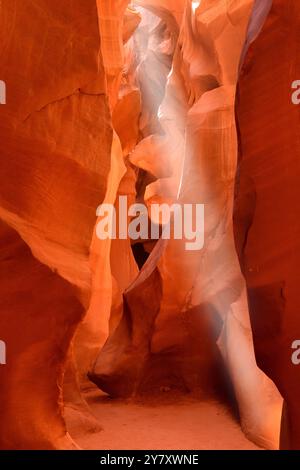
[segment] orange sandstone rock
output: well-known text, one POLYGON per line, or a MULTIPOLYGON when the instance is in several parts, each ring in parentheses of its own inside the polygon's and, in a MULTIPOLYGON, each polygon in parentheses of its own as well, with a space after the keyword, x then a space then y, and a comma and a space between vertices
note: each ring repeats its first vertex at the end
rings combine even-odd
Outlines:
POLYGON ((1 301, 0 336, 7 344, 7 365, 0 368, 0 447, 10 449, 45 449, 78 448, 68 433, 66 423, 86 427, 89 433, 100 429, 80 393, 81 383, 89 378, 112 396, 128 396, 171 387, 208 393, 224 387, 224 375, 229 375, 245 434, 266 448, 277 448, 282 399, 271 378, 285 399, 283 447, 297 448, 299 442, 296 371, 290 360, 290 346, 297 332, 297 222, 297 108, 290 103, 290 83, 297 78, 297 29, 299 20, 295 0, 289 0, 287 10, 282 0, 276 0, 263 28, 272 2, 248 0, 191 2, 187 0, 136 0, 133 8, 127 0, 39 0, 29 5, 13 0, 1 6, 1 78, 7 85, 7 104, 0 107, 0 137, 2 142, 0 164, 0 232, 5 248, 1 249, 1 301), (204 248, 195 252, 185 250, 185 240, 162 241, 142 247, 151 254, 139 273, 129 240, 100 240, 96 235, 97 208, 102 202, 116 204, 118 195, 127 195, 130 203, 143 200, 150 206, 154 202, 205 203, 204 248), (247 287, 256 356, 261 370, 256 365, 247 299, 247 287), (288 26, 291 30, 290 42, 281 39, 288 26), (272 81, 275 69, 279 92, 275 93, 272 81), (240 92, 236 104, 237 82, 240 92))
POLYGON ((286 402, 283 422, 282 449, 300 449, 299 404, 300 369, 292 363, 292 342, 300 337, 299 302, 298 288, 299 280, 299 171, 299 109, 291 102, 291 84, 300 74, 299 50, 299 28, 300 18, 298 2, 292 0, 287 3, 281 0, 275 0, 264 28, 247 53, 239 82, 239 90, 236 110, 239 129, 239 165, 238 169, 234 220, 236 244, 247 286, 250 312, 257 362, 260 368, 274 381, 286 402))
MULTIPOLYGON (((133 393, 140 389, 149 376, 149 363, 156 364, 156 374, 160 374, 159 370, 168 370, 167 376, 176 376, 175 382, 191 390, 199 385, 207 391, 216 385, 215 376, 220 374, 220 357, 216 348, 217 341, 232 382, 239 407, 243 430, 249 437, 265 447, 276 448, 278 444, 281 407, 281 398, 275 386, 256 366, 244 284, 235 250, 232 229, 232 208, 237 156, 237 141, 235 123, 235 94, 241 60, 248 40, 248 26, 253 10, 254 2, 245 0, 228 5, 223 2, 202 1, 198 8, 192 9, 190 4, 186 3, 177 46, 163 101, 160 106, 160 132, 141 141, 130 156, 130 161, 159 179, 147 187, 145 197, 149 204, 154 201, 166 202, 173 201, 179 196, 179 202, 205 203, 205 246, 200 252, 186 252, 184 240, 172 240, 167 243, 159 242, 140 274, 140 278, 125 294, 125 307, 123 320, 100 354, 92 375, 93 380, 108 392, 119 395, 133 393), (142 344, 136 345, 134 332, 140 328, 135 306, 140 305, 141 289, 148 292, 152 285, 152 278, 159 275, 159 311, 152 309, 151 313, 144 307, 145 313, 151 320, 142 344), (128 339, 128 345, 120 350, 120 330, 128 339), (153 333, 148 351, 146 346, 151 330, 153 333), (243 367, 248 374, 240 374, 243 367), (149 275, 149 286, 145 280, 149 275)), ((156 1, 143 6, 160 15, 162 10, 156 1)), ((156 306, 158 288, 151 287, 156 306)), ((163 4, 167 10, 172 8, 163 4)))

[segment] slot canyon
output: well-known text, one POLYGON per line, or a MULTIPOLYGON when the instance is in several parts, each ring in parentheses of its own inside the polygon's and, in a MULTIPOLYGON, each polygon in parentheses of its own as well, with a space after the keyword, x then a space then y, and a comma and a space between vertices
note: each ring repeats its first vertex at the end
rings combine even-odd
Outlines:
MULTIPOLYGON (((291 360, 300 341, 300 302, 298 293, 300 278, 300 141, 297 126, 300 122, 300 107, 292 101, 293 82, 300 79, 300 13, 297 0, 1 0, 0 5, 0 79, 6 96, 0 98, 0 280, 0 450, 191 449, 273 450, 300 449, 300 361, 291 360), (160 237, 98 237, 97 230, 102 205, 111 205, 122 220, 121 196, 126 196, 129 204, 145 205, 150 221, 152 205, 204 205, 203 245, 200 249, 186 249, 186 237, 162 237, 163 220, 156 220, 160 237)), ((126 213, 126 223, 133 219, 126 213)))

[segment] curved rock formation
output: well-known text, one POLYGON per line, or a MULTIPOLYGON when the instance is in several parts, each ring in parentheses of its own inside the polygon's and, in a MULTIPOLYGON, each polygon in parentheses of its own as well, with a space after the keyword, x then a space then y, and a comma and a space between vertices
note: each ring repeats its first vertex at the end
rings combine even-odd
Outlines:
POLYGON ((232 208, 237 152, 234 112, 236 85, 240 63, 249 42, 254 40, 270 7, 268 2, 261 18, 251 1, 228 6, 203 1, 198 9, 192 9, 187 3, 170 76, 167 81, 165 96, 160 106, 160 133, 147 137, 140 142, 130 157, 131 162, 159 178, 146 189, 145 197, 150 204, 154 201, 169 202, 175 200, 178 193, 180 203, 205 203, 205 246, 201 252, 186 252, 184 240, 171 240, 164 245, 160 242, 140 274, 140 279, 125 294, 125 308, 123 320, 100 354, 91 377, 102 388, 112 394, 130 394, 144 388, 153 373, 156 380, 162 376, 167 380, 171 378, 189 390, 201 385, 202 390, 217 386, 215 376, 220 374, 220 359, 215 345, 217 340, 232 381, 239 407, 243 428, 247 435, 261 445, 271 448, 278 446, 281 405, 281 398, 273 384, 256 366, 243 279, 239 267, 232 234, 232 208), (145 312, 150 321, 142 345, 137 338, 140 327, 139 310, 145 312), (158 306, 143 306, 148 294, 141 295, 141 290, 157 295, 157 281, 161 287, 161 296, 158 306), (119 349, 120 335, 126 335, 128 344, 123 350, 119 349), (152 335, 150 348, 147 347, 149 335, 152 335), (246 31, 252 14, 255 18, 246 31), (240 374, 244 367, 248 374, 240 374))
MULTIPOLYGON (((8 344, 9 365, 1 370, 1 399, 9 425, 2 419, 1 448, 54 448, 69 447, 62 415, 62 383, 72 337, 87 307, 92 308, 98 295, 105 297, 110 279, 110 267, 103 261, 110 255, 107 247, 100 264, 105 274, 100 294, 95 288, 91 298, 91 291, 96 282, 97 271, 92 259, 100 255, 91 247, 96 218, 96 207, 108 196, 113 201, 125 169, 120 143, 113 130, 109 101, 113 101, 113 89, 108 95, 107 86, 113 73, 121 73, 122 64, 116 55, 116 72, 110 62, 102 59, 110 45, 105 43, 105 31, 99 33, 98 15, 109 14, 107 2, 99 2, 98 9, 95 0, 63 2, 43 0, 26 5, 17 0, 1 6, 2 73, 8 92, 7 104, 1 107, 0 135, 3 142, 1 161, 1 191, 0 214, 3 221, 19 234, 36 260, 36 265, 51 273, 60 289, 54 285, 53 298, 47 308, 43 307, 43 288, 31 273, 31 267, 20 264, 20 270, 28 271, 27 290, 33 289, 35 297, 41 296, 40 321, 37 316, 37 300, 32 299, 33 305, 26 304, 26 290, 18 295, 20 307, 13 313, 9 304, 3 306, 1 334, 8 344), (20 331, 33 321, 32 330, 21 348, 18 335, 14 334, 13 322, 17 321, 20 331), (41 387, 37 382, 35 394, 41 394, 41 405, 32 408, 34 380, 26 379, 26 374, 40 374, 41 387), (23 388, 15 385, 20 381, 17 363, 23 368, 23 388), (38 343, 44 351, 45 360, 43 372, 38 364, 43 358, 38 343), (75 307, 67 305, 72 289, 75 307), (43 336, 49 335, 49 327, 52 334, 43 346, 43 336), (20 413, 11 411, 21 403, 20 413), (14 315, 13 321, 8 321, 8 316, 14 315), (29 35, 27 27, 33 22, 29 35), (48 370, 52 363, 53 375, 48 370), (8 391, 13 385, 14 393, 8 391), (119 151, 119 164, 116 156, 119 151)), ((105 314, 100 321, 100 330, 96 330, 97 341, 96 352, 105 338, 107 327, 105 314)), ((121 10, 117 10, 119 28, 116 36, 122 40, 122 20, 126 5, 123 0, 121 10)), ((15 274, 15 287, 18 292, 18 270, 15 274)), ((79 346, 84 357, 85 344, 79 346)), ((93 349, 92 337, 87 349, 93 349)), ((44 284, 50 283, 44 274, 44 284)), ((119 41, 116 50, 123 45, 119 41)), ((52 292, 49 285, 49 301, 52 292)), ((126 34, 133 30, 131 25, 126 34)))
POLYGON ((292 344, 300 335, 298 308, 299 224, 298 218, 299 208, 299 155, 298 134, 299 110, 291 101, 291 85, 300 72, 297 44, 300 18, 298 4, 292 1, 275 0, 262 32, 247 53, 239 82, 239 90, 236 110, 239 129, 239 165, 234 217, 237 248, 247 285, 252 328, 258 365, 276 384, 286 402, 282 440, 282 448, 299 449, 300 444, 299 415, 299 369, 292 362, 292 344), (288 29, 290 33, 282 40, 288 29))
POLYGON ((298 150, 297 127, 298 108, 291 101, 291 85, 298 73, 297 41, 299 17, 295 0, 204 0, 196 2, 188 0, 40 0, 26 2, 11 0, 0 5, 1 77, 8 93, 0 108, 0 169, 1 299, 0 338, 7 346, 7 364, 0 364, 0 449, 76 449, 67 424, 93 432, 101 429, 80 392, 92 381, 111 396, 128 397, 168 388, 201 392, 201 396, 216 397, 238 405, 241 428, 250 439, 266 448, 278 448, 282 395, 285 401, 283 419, 282 448, 296 448, 300 445, 297 369, 291 361, 291 345, 300 335, 297 313, 298 236, 297 203, 298 150), (98 208, 105 203, 113 204, 119 214, 119 195, 128 196, 128 203, 144 202, 150 210, 153 203, 205 204, 203 249, 186 251, 186 239, 157 240, 101 239, 97 238, 98 208))

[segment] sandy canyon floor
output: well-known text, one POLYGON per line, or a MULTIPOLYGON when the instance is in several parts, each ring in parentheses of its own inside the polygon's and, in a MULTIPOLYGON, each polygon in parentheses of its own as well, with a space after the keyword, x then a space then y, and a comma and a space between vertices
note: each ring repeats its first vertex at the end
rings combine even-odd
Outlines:
POLYGON ((84 424, 80 425, 80 420, 75 419, 71 428, 71 433, 80 447, 84 449, 113 450, 153 449, 178 450, 186 449, 191 450, 216 450, 255 450, 259 448, 246 438, 232 412, 224 405, 215 400, 202 400, 197 397, 179 393, 163 392, 154 396, 136 400, 128 400, 112 399, 93 387, 86 392, 85 397, 94 415, 100 423, 102 430, 89 429, 88 433, 84 424))

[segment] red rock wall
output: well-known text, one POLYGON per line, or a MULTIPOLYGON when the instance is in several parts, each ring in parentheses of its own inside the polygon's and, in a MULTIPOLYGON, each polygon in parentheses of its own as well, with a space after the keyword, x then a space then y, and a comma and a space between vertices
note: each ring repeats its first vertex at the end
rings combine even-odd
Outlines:
POLYGON ((0 365, 0 449, 76 449, 66 425, 80 417, 80 426, 99 429, 80 393, 82 384, 90 379, 113 396, 129 396, 156 391, 162 384, 186 391, 198 389, 208 394, 224 388, 224 375, 229 378, 239 410, 241 426, 250 439, 267 448, 277 448, 282 400, 272 378, 285 400, 282 447, 299 448, 297 393, 299 374, 291 362, 291 343, 298 336, 297 309, 298 252, 297 183, 299 164, 297 129, 298 108, 291 103, 291 83, 297 78, 297 31, 299 19, 295 0, 276 0, 261 31, 271 1, 235 0, 230 2, 202 0, 200 7, 187 0, 141 0, 134 2, 143 9, 127 8, 128 0, 43 0, 35 1, 7 0, 0 3, 1 77, 7 84, 7 104, 0 107, 0 214, 1 224, 0 293, 1 297, 0 338, 8 344, 6 366, 0 365), (102 203, 117 204, 118 195, 127 195, 130 203, 138 199, 150 207, 153 202, 205 203, 204 249, 194 252, 185 250, 186 239, 144 243, 143 249, 151 254, 140 272, 128 240, 100 240, 97 236, 97 207, 102 203), (252 329, 250 325, 246 289, 248 293, 252 329), (256 366, 252 333, 257 361, 262 370, 256 366))
POLYGON ((257 361, 259 366, 276 384, 286 402, 282 443, 283 448, 299 449, 300 443, 299 415, 300 369, 291 362, 292 342, 300 337, 299 297, 298 293, 300 253, 299 244, 299 214, 300 204, 299 181, 300 172, 299 119, 299 108, 291 102, 291 83, 300 76, 299 50, 299 6, 297 1, 274 0, 272 8, 262 32, 248 51, 239 81, 236 111, 239 130, 239 158, 234 219, 237 248, 247 285, 250 313, 257 361))
MULTIPOLYGON (((113 134, 106 74, 102 59, 103 43, 101 49, 97 3, 93 0, 23 2, 15 0, 1 3, 1 77, 7 85, 7 104, 0 108, 0 137, 2 142, 0 164, 1 191, 0 198, 0 218, 12 229, 3 229, 3 248, 7 239, 12 240, 1 265, 1 277, 8 281, 1 283, 1 336, 8 344, 8 364, 1 368, 1 448, 67 448, 75 446, 67 435, 63 417, 62 388, 67 356, 72 357, 69 350, 75 330, 89 305, 94 272, 91 268, 90 251, 96 219, 96 208, 104 199, 109 188, 114 184, 117 192, 119 181, 110 181, 113 134)), ((97 332, 97 350, 105 333, 100 328, 97 332)), ((122 20, 119 18, 120 32, 122 40, 122 20)), ((85 349, 84 341, 80 350, 83 356, 85 349)), ((73 376, 72 385, 76 390, 76 381, 73 376)), ((108 282, 111 277, 109 271, 106 276, 108 282)))

